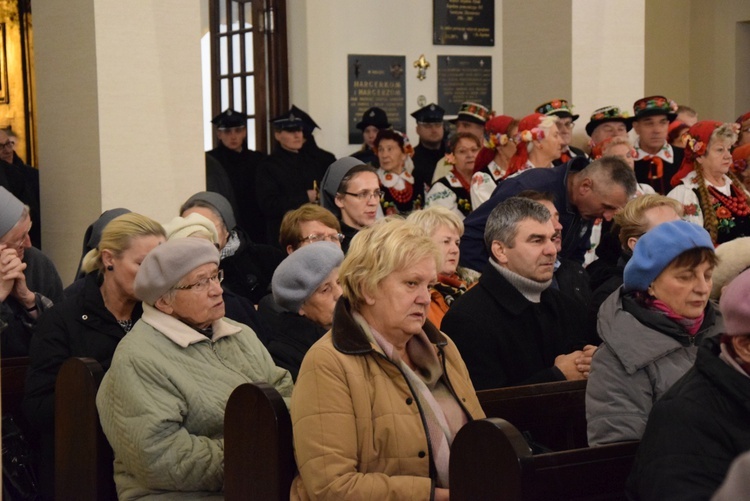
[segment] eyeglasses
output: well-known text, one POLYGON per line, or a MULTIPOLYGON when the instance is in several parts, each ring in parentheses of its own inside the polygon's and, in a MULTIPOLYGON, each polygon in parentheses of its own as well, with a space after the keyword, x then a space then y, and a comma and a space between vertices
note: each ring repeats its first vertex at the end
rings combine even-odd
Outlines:
POLYGON ((344 192, 345 195, 353 196, 362 201, 368 200, 371 198, 380 199, 384 192, 380 190, 375 190, 371 191, 363 191, 358 193, 344 192))
POLYGON ((344 241, 345 235, 340 233, 332 234, 315 234, 315 233, 301 239, 300 243, 306 241, 312 243, 324 241, 328 241, 334 243, 340 243, 344 241))
POLYGON ((29 237, 30 231, 32 227, 32 223, 30 219, 29 220, 28 226, 22 234, 16 241, 12 242, 0 242, 5 244, 9 248, 19 250, 24 248, 26 242, 28 237, 29 237))
POLYGON ((15 142, 11 140, 8 140, 8 141, 4 143, 0 143, 0 149, 4 148, 13 149, 15 145, 15 142))
POLYGON ((174 286, 173 289, 178 290, 192 290, 198 292, 202 292, 208 290, 211 282, 221 283, 224 278, 224 274, 223 270, 219 270, 216 274, 202 279, 192 284, 184 286, 174 286))
POLYGON ((558 121, 557 124, 559 128, 565 128, 569 130, 571 130, 575 127, 575 123, 573 122, 566 122, 558 121))

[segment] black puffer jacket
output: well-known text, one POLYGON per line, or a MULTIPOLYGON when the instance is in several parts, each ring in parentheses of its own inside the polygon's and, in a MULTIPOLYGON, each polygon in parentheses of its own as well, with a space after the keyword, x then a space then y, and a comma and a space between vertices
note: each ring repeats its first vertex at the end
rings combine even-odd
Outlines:
POLYGON ((710 338, 700 347, 694 367, 681 378, 653 407, 629 481, 629 494, 632 500, 707 500, 721 484, 732 461, 743 452, 750 450, 750 379, 719 358, 720 346, 718 339, 710 338))

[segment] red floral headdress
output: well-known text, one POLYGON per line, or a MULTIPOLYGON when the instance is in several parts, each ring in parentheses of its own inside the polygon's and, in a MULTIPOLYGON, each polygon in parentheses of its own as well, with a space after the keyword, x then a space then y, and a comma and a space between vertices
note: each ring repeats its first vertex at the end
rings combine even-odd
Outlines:
POLYGON ((682 137, 686 139, 685 152, 683 160, 679 170, 671 179, 671 186, 676 187, 684 177, 694 170, 695 159, 704 155, 713 133, 723 123, 716 121, 707 120, 705 121, 700 121, 693 125, 682 137))
POLYGON ((522 169, 528 160, 528 143, 534 140, 542 140, 545 136, 545 132, 539 126, 545 115, 538 113, 534 113, 523 118, 519 123, 518 132, 513 138, 516 143, 516 152, 510 159, 506 177, 522 169))

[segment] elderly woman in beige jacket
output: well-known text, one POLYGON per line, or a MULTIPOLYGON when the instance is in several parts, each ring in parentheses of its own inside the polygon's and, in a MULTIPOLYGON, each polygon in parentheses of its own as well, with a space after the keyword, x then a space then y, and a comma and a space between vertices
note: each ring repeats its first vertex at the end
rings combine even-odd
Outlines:
POLYGON ((197 237, 167 241, 150 252, 141 264, 135 279, 135 293, 143 302, 143 315, 119 345, 97 395, 97 404, 103 429, 114 451, 115 480, 119 499, 136 499, 147 496, 186 499, 215 497, 222 500, 224 450, 223 423, 225 405, 233 389, 242 383, 262 381, 272 385, 287 399, 291 394, 292 380, 288 372, 275 366, 269 354, 250 328, 225 318, 218 250, 208 241, 197 237))
POLYGON ((332 329, 309 350, 303 361, 292 398, 291 406, 296 459, 300 474, 293 484, 292 499, 360 499, 447 500, 449 491, 448 463, 451 443, 457 431, 469 420, 484 417, 466 368, 454 344, 427 319, 430 297, 429 285, 435 281, 442 255, 421 228, 400 219, 387 219, 359 232, 339 270, 343 293, 335 308, 332 329))

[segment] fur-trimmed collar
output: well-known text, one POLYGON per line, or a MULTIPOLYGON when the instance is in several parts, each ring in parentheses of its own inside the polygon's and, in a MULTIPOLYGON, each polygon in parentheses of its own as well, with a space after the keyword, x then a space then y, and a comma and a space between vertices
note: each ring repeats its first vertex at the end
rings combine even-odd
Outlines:
MULTIPOLYGON (((366 333, 357 321, 352 314, 350 302, 342 296, 338 301, 335 307, 332 330, 332 341, 335 348, 342 353, 352 355, 361 355, 376 351, 376 344, 370 340, 366 333)), ((439 330, 427 319, 422 329, 430 342, 438 347, 442 347, 447 344, 447 340, 439 330)))
MULTIPOLYGON (((184 348, 196 343, 209 340, 208 338, 183 322, 171 316, 166 314, 144 302, 143 304, 143 315, 140 319, 148 324, 176 344, 184 348)), ((223 337, 236 334, 240 332, 241 328, 219 319, 212 323, 213 331, 213 335, 212 339, 214 342, 223 337)))

